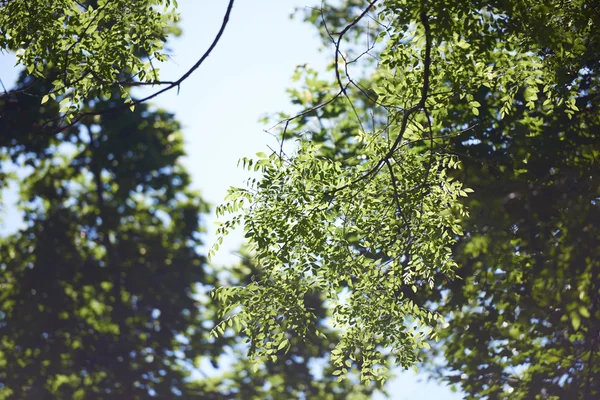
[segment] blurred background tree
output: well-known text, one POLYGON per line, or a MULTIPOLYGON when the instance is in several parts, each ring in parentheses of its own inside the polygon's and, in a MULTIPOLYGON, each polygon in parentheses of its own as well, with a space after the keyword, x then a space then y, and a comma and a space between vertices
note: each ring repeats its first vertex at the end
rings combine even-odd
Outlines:
MULTIPOLYGON (((3 320, 0 324, 2 340, 2 392, 18 397, 84 398, 93 394, 101 398, 137 398, 155 394, 163 397, 184 391, 184 379, 188 374, 183 361, 193 359, 209 349, 189 346, 190 340, 203 333, 198 320, 200 310, 196 306, 192 294, 195 284, 207 282, 203 269, 206 260, 195 250, 199 243, 199 217, 207 208, 198 195, 189 190, 189 174, 176 162, 184 153, 178 124, 170 113, 141 106, 135 112, 109 113, 89 119, 62 133, 49 134, 34 127, 55 116, 59 106, 52 100, 41 106, 36 98, 16 93, 17 109, 3 112, 2 155, 30 172, 19 184, 26 228, 1 239, 3 320)), ((123 102, 116 92, 112 98, 95 98, 86 102, 86 108, 98 110, 123 102)), ((42 92, 44 84, 23 74, 17 88, 29 84, 42 92)))

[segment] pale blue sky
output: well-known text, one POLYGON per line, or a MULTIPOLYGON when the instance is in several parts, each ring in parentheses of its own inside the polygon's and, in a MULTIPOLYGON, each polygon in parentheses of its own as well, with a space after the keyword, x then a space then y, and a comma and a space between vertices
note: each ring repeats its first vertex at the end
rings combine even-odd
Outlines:
MULTIPOLYGON (((221 202, 229 186, 241 184, 246 176, 243 170, 236 167, 238 159, 265 150, 267 145, 274 143, 274 139, 262 130, 266 128, 257 121, 265 113, 294 110, 284 90, 290 86, 290 78, 296 65, 307 63, 322 71, 332 56, 332 51, 318 52, 320 43, 313 28, 298 19, 290 19, 289 15, 296 7, 319 6, 319 0, 236 0, 230 22, 217 47, 203 65, 182 84, 179 94, 173 90, 158 97, 153 103, 174 113, 182 124, 188 156, 184 162, 192 176, 194 187, 200 190, 204 199, 214 205, 221 202)), ((174 80, 185 72, 207 48, 218 30, 227 4, 227 0, 179 0, 183 36, 170 42, 173 55, 171 61, 160 66, 162 80, 174 80)), ((426 380, 425 376, 403 371, 387 385, 392 400, 416 399, 456 400, 463 397, 448 388, 426 380)), ((225 265, 236 260, 233 254, 240 245, 240 237, 236 236, 224 243, 214 262, 225 265)), ((0 77, 7 86, 13 84, 15 73, 13 56, 0 57, 0 77)), ((208 230, 205 242, 212 244, 215 219, 211 216, 204 219, 208 230)), ((18 222, 17 214, 10 212, 5 216, 4 229, 14 228, 18 222)), ((9 196, 7 200, 14 203, 16 196, 9 196)))

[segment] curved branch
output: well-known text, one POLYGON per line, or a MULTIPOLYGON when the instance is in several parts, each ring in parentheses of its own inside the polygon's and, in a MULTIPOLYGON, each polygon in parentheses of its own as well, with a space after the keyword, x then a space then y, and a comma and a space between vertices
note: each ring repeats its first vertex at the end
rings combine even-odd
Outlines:
POLYGON ((372 0, 362 13, 358 16, 339 33, 335 48, 335 72, 337 81, 340 88, 345 96, 346 94, 345 87, 342 83, 338 65, 339 60, 340 50, 341 41, 346 33, 362 19, 366 16, 369 11, 374 7, 378 0, 372 0))
MULTIPOLYGON (((229 2, 220 28, 208 49, 204 53, 195 64, 178 79, 176 81, 168 82, 159 82, 156 84, 164 84, 168 83, 168 86, 159 90, 152 94, 138 100, 118 106, 98 111, 80 113, 74 120, 54 131, 56 133, 60 132, 73 126, 87 116, 100 115, 115 111, 123 110, 145 102, 154 98, 165 92, 177 87, 179 91, 180 84, 187 79, 195 70, 199 68, 208 57, 214 49, 219 41, 229 21, 234 2, 234 0, 229 0, 229 2)), ((63 118, 62 116, 48 121, 44 125, 63 118)))
MULTIPOLYGON (((421 92, 421 97, 418 103, 405 111, 402 119, 400 131, 394 142, 386 154, 379 160, 375 166, 353 181, 329 192, 329 194, 333 194, 356 184, 376 173, 380 170, 387 160, 391 158, 403 139, 404 134, 408 125, 409 119, 411 115, 420 111, 425 111, 427 116, 426 102, 428 97, 431 59, 431 53, 432 41, 430 28, 427 14, 424 10, 421 14, 421 21, 424 27, 426 42, 425 46, 424 69, 424 73, 423 84, 421 92)), ((338 74, 337 65, 336 63, 336 74, 338 74)), ((348 29, 344 29, 343 34, 348 29)), ((340 79, 337 83, 341 83, 340 79)), ((375 1, 370 4, 375 4, 375 1)))

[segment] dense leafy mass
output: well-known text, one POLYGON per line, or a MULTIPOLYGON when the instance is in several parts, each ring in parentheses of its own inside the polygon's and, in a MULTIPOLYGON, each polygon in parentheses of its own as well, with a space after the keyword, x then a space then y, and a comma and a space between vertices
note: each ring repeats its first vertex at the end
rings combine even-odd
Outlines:
MULTIPOLYGON (((3 127, 0 143, 4 165, 10 160, 24 167, 20 186, 25 228, 0 240, 0 300, 2 312, 0 320, 1 351, 0 383, 3 398, 140 398, 152 393, 163 396, 182 390, 187 373, 181 360, 197 358, 202 347, 190 346, 190 340, 202 340, 202 328, 197 323, 199 312, 191 295, 195 283, 205 281, 203 257, 197 253, 199 224, 198 215, 207 208, 198 196, 189 190, 189 176, 176 161, 184 154, 178 124, 169 113, 141 107, 134 113, 112 114, 90 120, 67 132, 50 137, 43 137, 20 129, 57 112, 59 105, 51 100, 41 107, 35 99, 20 95, 15 109, 3 111, 3 127)), ((31 77, 24 75, 20 85, 33 85, 38 92, 46 89, 31 77)), ((121 101, 119 93, 107 101, 94 100, 93 108, 109 107, 108 102, 121 101)))
POLYGON ((41 103, 57 98, 61 100, 61 111, 68 118, 80 108, 84 99, 93 91, 110 95, 112 89, 121 88, 121 94, 130 101, 128 92, 123 88, 134 81, 149 83, 158 81, 158 69, 152 64, 166 59, 162 50, 168 28, 177 18, 171 6, 171 0, 98 0, 83 2, 72 0, 63 0, 50 2, 39 0, 9 0, 0 3, 0 48, 16 50, 18 64, 23 65, 31 76, 42 78, 50 67, 58 71, 49 90, 41 95, 41 103), (127 76, 121 75, 128 70, 127 76))
MULTIPOLYGON (((454 94, 433 145, 436 153, 456 155, 463 168, 452 175, 476 191, 464 200, 470 215, 461 222, 466 235, 459 237, 453 251, 458 279, 450 281, 441 276, 432 290, 424 288, 415 294, 405 292, 416 303, 433 307, 449 320, 449 325, 439 331, 442 339, 431 352, 420 353, 431 363, 426 364, 434 376, 457 385, 470 398, 595 398, 599 391, 599 305, 598 193, 598 91, 599 39, 597 26, 600 13, 594 2, 540 2, 508 1, 485 5, 484 10, 495 10, 496 28, 516 36, 500 36, 489 42, 491 66, 498 47, 510 46, 516 62, 508 64, 518 71, 518 55, 526 54, 546 71, 540 80, 554 80, 551 90, 557 93, 571 93, 569 104, 558 100, 550 114, 551 99, 539 92, 531 105, 532 89, 518 88, 510 113, 501 114, 504 104, 496 86, 482 86, 471 92, 479 108, 476 114, 460 98, 461 90, 454 94)), ((378 106, 372 88, 379 77, 371 72, 372 59, 355 68, 354 109, 339 103, 298 119, 293 132, 310 132, 311 139, 325 144, 321 152, 329 157, 343 157, 355 151, 350 139, 357 130, 356 112, 364 124, 388 114, 378 106)), ((368 3, 361 1, 346 1, 306 13, 306 20, 317 25, 326 44, 332 40, 327 32, 340 32, 368 3)), ((363 53, 367 42, 397 21, 365 19, 355 25, 343 44, 343 50, 354 57, 363 53)), ((333 83, 318 79, 311 71, 300 88, 291 91, 293 101, 311 108, 331 93, 333 83)), ((465 16, 482 19, 482 4, 475 2, 439 2, 448 20, 463 24, 465 16)), ((495 34, 493 29, 475 36, 457 26, 455 31, 470 47, 495 34)), ((378 47, 368 51, 379 58, 378 47)), ((414 143, 425 151, 429 145, 414 143)))
POLYGON ((318 25, 325 42, 334 48, 333 80, 321 79, 313 70, 298 71, 303 85, 291 91, 293 101, 307 110, 295 117, 281 114, 280 137, 300 140, 297 153, 287 156, 278 152, 253 162, 264 176, 248 189, 232 190, 232 201, 221 210, 235 213, 229 224, 243 223, 261 262, 269 273, 244 288, 223 288, 215 296, 227 301, 256 347, 257 356, 268 356, 291 336, 309 331, 311 315, 301 297, 313 287, 324 287, 332 312, 332 322, 342 329, 341 339, 332 356, 340 374, 357 364, 366 379, 374 379, 374 364, 385 361, 385 355, 400 349, 407 365, 416 359, 395 341, 426 310, 435 310, 450 322, 435 326, 443 340, 423 356, 445 355, 445 368, 433 370, 475 398, 511 396, 515 398, 593 398, 598 392, 599 320, 598 187, 598 85, 599 11, 592 2, 524 1, 483 2, 450 0, 437 2, 387 1, 383 2, 347 1, 308 13, 307 19, 318 25), (399 285, 410 261, 420 258, 422 252, 397 243, 422 231, 411 229, 421 205, 441 182, 437 178, 443 173, 476 191, 463 201, 450 197, 444 208, 431 208, 436 217, 467 204, 471 213, 455 213, 463 230, 442 223, 426 237, 436 247, 446 231, 454 257, 423 264, 425 270, 409 285, 399 285), (397 165, 427 177, 420 200, 411 201, 405 186, 395 191, 393 183, 412 178, 396 171, 397 165), (403 271, 394 277, 386 276, 387 289, 376 291, 387 266, 403 271), (443 161, 454 155, 463 168, 449 171, 443 161), (390 321, 381 318, 396 312, 398 305, 406 307, 390 321))

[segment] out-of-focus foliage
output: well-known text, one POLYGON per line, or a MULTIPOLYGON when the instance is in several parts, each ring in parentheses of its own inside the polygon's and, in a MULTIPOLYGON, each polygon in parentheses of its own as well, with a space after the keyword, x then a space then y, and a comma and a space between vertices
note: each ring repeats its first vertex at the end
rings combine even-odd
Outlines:
MULTIPOLYGON (((313 70, 299 70, 303 83, 290 91, 293 101, 308 110, 297 118, 284 121, 276 132, 284 139, 300 139, 299 150, 293 155, 275 153, 252 162, 266 175, 247 191, 239 190, 221 210, 239 212, 229 223, 244 223, 250 240, 254 240, 269 274, 244 288, 222 289, 216 297, 243 308, 238 317, 267 357, 288 338, 279 333, 294 325, 299 336, 310 324, 310 311, 298 298, 315 284, 330 288, 342 305, 331 304, 332 318, 350 316, 340 339, 341 352, 332 352, 333 361, 340 367, 351 355, 362 360, 372 340, 376 351, 365 356, 372 362, 390 350, 389 322, 375 322, 401 305, 414 304, 416 310, 436 310, 450 321, 435 328, 442 339, 432 352, 421 352, 433 362, 437 353, 445 356, 445 365, 431 371, 458 385, 472 398, 595 398, 600 391, 600 310, 599 197, 598 78, 600 39, 598 6, 590 1, 559 2, 510 0, 497 2, 461 1, 412 2, 381 1, 361 18, 357 19, 372 1, 332 3, 307 14, 307 20, 318 25, 325 44, 338 43, 339 34, 349 27, 332 70, 341 79, 322 79, 313 70), (458 263, 455 281, 442 264, 424 264, 434 278, 432 289, 428 275, 416 276, 413 282, 394 286, 393 279, 384 280, 390 287, 374 295, 378 276, 387 265, 401 277, 409 270, 401 261, 412 260, 421 253, 396 250, 398 236, 413 237, 419 204, 428 200, 426 194, 411 203, 403 190, 394 190, 392 182, 410 179, 412 168, 424 174, 430 164, 405 162, 404 153, 436 163, 451 155, 458 158, 462 169, 445 172, 476 192, 460 202, 470 209, 469 215, 459 214, 464 235, 442 229, 429 235, 432 244, 446 231, 454 242, 451 263, 458 263), (336 236, 349 222, 364 221, 363 234, 336 236), (355 329, 368 333, 363 345, 343 339, 355 329), (342 280, 355 272, 373 286, 342 280), (422 98, 425 85, 428 97, 417 112, 410 112, 422 98), (363 179, 347 178, 363 167, 363 179), (392 163, 394 177, 388 176, 386 159, 392 163), (384 217, 400 198, 396 212, 384 217), (347 214, 334 214, 338 209, 355 211, 347 214), (408 169, 408 174, 397 173, 398 166, 408 169), (408 113, 406 130, 400 124, 408 113), (428 42, 432 52, 427 63, 428 42), (368 153, 369 147, 383 151, 368 153)), ((433 174, 427 178, 427 194, 440 185, 433 174)), ((391 321, 402 332, 402 318, 391 321)), ((370 374, 372 364, 359 365, 370 374)))
POLYGON ((166 36, 177 16, 174 11, 177 1, 165 0, 96 0, 88 1, 64 0, 49 1, 37 0, 9 0, 0 2, 0 49, 16 51, 18 64, 23 65, 31 76, 42 78, 50 66, 58 72, 47 91, 40 94, 42 104, 51 99, 61 99, 61 111, 68 117, 82 106, 84 100, 91 92, 109 94, 116 88, 121 88, 121 95, 131 101, 123 87, 135 79, 141 82, 158 81, 158 70, 152 63, 166 60, 162 49, 166 36), (131 71, 127 77, 122 76, 123 71, 131 71))
POLYGON ((454 254, 460 267, 456 272, 462 279, 440 285, 434 292, 423 294, 423 300, 439 304, 438 311, 449 317, 450 327, 440 332, 443 340, 437 349, 447 360, 445 371, 438 371, 451 382, 459 384, 473 398, 490 397, 563 399, 568 398, 592 399, 600 395, 600 246, 600 190, 599 83, 597 66, 574 81, 574 86, 579 93, 575 103, 579 110, 570 118, 559 111, 547 117, 540 108, 526 109, 522 93, 516 98, 521 107, 502 120, 495 118, 497 106, 486 91, 479 92, 476 99, 482 103, 481 117, 462 119, 457 112, 455 123, 479 124, 480 128, 452 139, 447 145, 447 151, 460 154, 464 168, 458 178, 476 190, 466 203, 472 216, 462 224, 468 234, 457 243, 454 254))
MULTIPOLYGON (((0 321, 0 392, 3 398, 145 398, 152 394, 163 397, 185 391, 186 370, 184 362, 211 350, 199 322, 199 311, 192 296, 193 284, 208 281, 203 272, 204 259, 196 251, 199 241, 199 215, 207 209, 198 195, 189 190, 190 175, 177 163, 183 152, 179 125, 170 114, 140 106, 132 113, 110 113, 91 119, 64 133, 46 136, 32 129, 33 124, 56 113, 59 106, 52 100, 41 106, 34 98, 17 94, 13 105, 4 104, 2 133, 0 143, 4 164, 9 158, 28 175, 19 182, 25 227, 0 240, 0 302, 1 306, 0 321), (200 339, 206 347, 189 346, 200 339)), ((122 101, 118 92, 112 98, 89 101, 85 108, 101 109, 122 101)), ((19 85, 29 85, 32 78, 23 76, 19 85)), ((33 83, 36 90, 44 91, 43 85, 33 83)))

